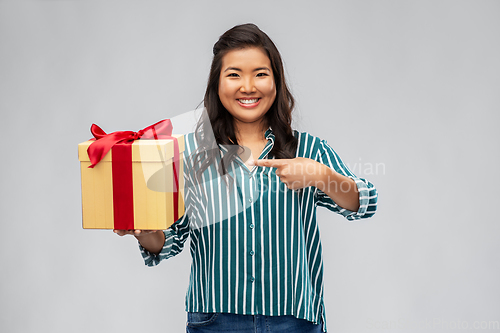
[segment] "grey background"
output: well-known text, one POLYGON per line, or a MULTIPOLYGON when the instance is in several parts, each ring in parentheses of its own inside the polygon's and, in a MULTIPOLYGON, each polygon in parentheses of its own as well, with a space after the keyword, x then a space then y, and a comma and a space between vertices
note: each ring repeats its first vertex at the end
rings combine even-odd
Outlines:
POLYGON ((386 332, 385 326, 392 326, 391 332, 422 331, 448 331, 465 323, 471 328, 475 321, 500 321, 500 259, 498 203, 500 68, 500 1, 464 1, 256 1, 17 1, 0 1, 0 42, 1 178, 0 197, 1 241, 0 332, 183 332, 185 324, 184 297, 188 283, 190 260, 189 249, 155 268, 145 268, 133 237, 120 238, 109 231, 82 230, 77 144, 89 138, 90 123, 98 123, 105 131, 134 130, 196 108, 203 98, 213 45, 221 33, 238 23, 254 22, 271 36, 283 55, 290 84, 298 103, 294 126, 327 140, 356 173, 371 180, 379 189, 379 210, 373 219, 351 223, 324 209, 318 211, 324 250, 326 311, 330 332, 386 332))

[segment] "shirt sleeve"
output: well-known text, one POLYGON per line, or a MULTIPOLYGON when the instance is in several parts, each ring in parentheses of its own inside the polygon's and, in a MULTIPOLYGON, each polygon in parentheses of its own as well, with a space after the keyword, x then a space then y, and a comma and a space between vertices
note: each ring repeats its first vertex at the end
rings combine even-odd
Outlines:
POLYGON ((182 251, 184 244, 186 240, 189 235, 189 221, 188 214, 186 213, 170 227, 167 230, 163 231, 165 236, 165 243, 159 254, 154 254, 147 250, 139 244, 140 251, 143 258, 147 266, 155 266, 159 264, 162 260, 167 259, 174 256, 178 254, 182 251))
POLYGON ((316 161, 326 165, 341 174, 354 180, 356 184, 359 194, 359 207, 358 211, 352 211, 343 208, 336 204, 327 194, 316 188, 316 203, 318 206, 322 206, 332 211, 340 214, 350 221, 368 218, 374 215, 377 207, 378 192, 373 184, 367 180, 356 176, 343 162, 335 151, 328 144, 325 140, 319 140, 316 161))

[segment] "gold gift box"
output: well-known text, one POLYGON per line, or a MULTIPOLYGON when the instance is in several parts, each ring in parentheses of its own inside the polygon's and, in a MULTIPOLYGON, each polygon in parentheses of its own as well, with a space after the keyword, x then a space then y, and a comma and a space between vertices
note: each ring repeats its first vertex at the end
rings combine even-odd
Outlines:
MULTIPOLYGON (((134 229, 149 230, 164 230, 174 223, 174 174, 173 170, 174 140, 144 140, 135 140, 131 145, 132 151, 133 216, 134 229)), ((87 151, 88 147, 95 141, 86 141, 78 145, 81 168, 82 208, 83 229, 115 229, 113 195, 113 175, 112 171, 113 155, 112 148, 94 168, 88 168, 91 164, 87 151)), ((178 215, 179 219, 184 213, 184 186, 183 165, 184 135, 174 135, 179 145, 178 180, 179 184, 178 215)))

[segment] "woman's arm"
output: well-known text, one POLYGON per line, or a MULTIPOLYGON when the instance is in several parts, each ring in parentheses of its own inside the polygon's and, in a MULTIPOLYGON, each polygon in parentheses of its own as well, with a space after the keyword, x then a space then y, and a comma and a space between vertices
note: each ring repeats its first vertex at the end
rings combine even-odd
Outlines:
POLYGON ((257 166, 272 167, 276 168, 276 174, 287 187, 295 190, 310 186, 315 186, 326 194, 336 203, 341 207, 356 212, 359 208, 359 193, 355 181, 348 177, 342 175, 327 166, 316 161, 308 158, 297 157, 292 159, 280 159, 254 160, 253 164, 257 166))
POLYGON ((359 194, 356 182, 352 179, 338 173, 332 169, 318 162, 311 160, 312 161, 319 164, 320 171, 315 175, 313 176, 315 180, 311 181, 316 184, 314 186, 326 194, 336 203, 341 207, 356 212, 359 208, 359 194))

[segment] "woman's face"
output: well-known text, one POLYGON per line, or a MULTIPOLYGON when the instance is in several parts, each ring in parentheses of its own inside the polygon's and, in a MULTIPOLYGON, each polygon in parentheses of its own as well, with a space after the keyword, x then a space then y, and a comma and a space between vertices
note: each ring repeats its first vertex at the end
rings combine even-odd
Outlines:
POLYGON ((235 121, 235 126, 239 123, 253 123, 257 125, 261 125, 265 115, 273 103, 276 97, 276 87, 270 61, 267 55, 262 49, 254 47, 247 48, 229 51, 222 59, 222 67, 219 80, 219 97, 223 105, 226 109, 233 117, 235 121))

